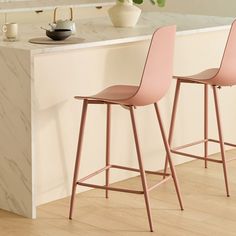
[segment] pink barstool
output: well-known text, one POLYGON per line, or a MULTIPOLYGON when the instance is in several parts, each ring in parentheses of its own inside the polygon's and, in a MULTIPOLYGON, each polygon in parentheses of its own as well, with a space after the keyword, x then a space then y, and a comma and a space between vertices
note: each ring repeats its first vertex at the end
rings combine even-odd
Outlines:
POLYGON ((139 194, 144 194, 145 201, 149 223, 150 231, 153 231, 152 220, 149 198, 149 192, 167 180, 173 178, 177 195, 181 209, 183 209, 178 183, 174 167, 171 159, 169 145, 164 130, 158 106, 156 102, 160 100, 165 94, 170 86, 172 74, 173 57, 175 36, 175 26, 169 26, 158 29, 153 35, 146 60, 141 81, 139 86, 118 85, 109 87, 95 95, 87 97, 76 96, 76 99, 83 99, 83 104, 77 152, 74 173, 69 218, 72 219, 73 208, 74 204, 76 190, 76 186, 79 185, 106 190, 106 198, 108 198, 108 190, 139 194), (85 123, 87 108, 89 104, 105 104, 107 108, 106 145, 106 166, 99 170, 79 180, 78 179, 79 169, 81 157, 81 152, 85 123), (161 132, 171 172, 170 173, 166 173, 154 171, 145 171, 138 138, 134 112, 134 108, 140 106, 145 106, 150 104, 154 104, 155 109, 161 132), (130 112, 139 168, 139 169, 110 164, 110 132, 111 110, 111 105, 120 105, 127 108, 130 112), (140 174, 142 183, 142 190, 136 190, 116 188, 109 185, 109 170, 113 168, 127 170, 141 173, 140 174), (87 183, 84 181, 104 171, 106 172, 106 185, 97 185, 87 183), (146 173, 164 176, 168 176, 153 186, 147 186, 146 173))
MULTIPOLYGON (((188 84, 191 83, 199 84, 204 86, 204 139, 202 140, 187 144, 182 146, 171 148, 171 152, 180 155, 193 158, 204 160, 205 164, 205 168, 207 168, 207 161, 209 161, 222 164, 223 166, 224 177, 227 196, 229 197, 229 189, 227 177, 227 171, 226 162, 234 160, 236 158, 233 158, 226 160, 225 155, 225 150, 224 145, 228 145, 232 147, 236 147, 236 145, 231 143, 225 142, 224 141, 223 137, 221 120, 219 108, 218 95, 218 89, 224 86, 231 86, 236 84, 236 21, 234 21, 231 28, 226 45, 221 64, 219 68, 212 68, 195 75, 183 77, 181 76, 174 76, 177 80, 174 100, 170 128, 169 136, 169 140, 170 147, 172 143, 174 129, 177 107, 179 97, 180 89, 182 83, 188 84), (212 88, 214 99, 215 109, 217 121, 219 140, 212 139, 208 137, 208 87, 212 88), (208 143, 210 142, 219 143, 220 147, 221 156, 221 160, 218 160, 208 157, 208 143), (195 155, 181 151, 179 150, 195 145, 202 143, 204 144, 204 156, 195 155)), ((168 160, 166 158, 165 171, 168 165, 168 160)))

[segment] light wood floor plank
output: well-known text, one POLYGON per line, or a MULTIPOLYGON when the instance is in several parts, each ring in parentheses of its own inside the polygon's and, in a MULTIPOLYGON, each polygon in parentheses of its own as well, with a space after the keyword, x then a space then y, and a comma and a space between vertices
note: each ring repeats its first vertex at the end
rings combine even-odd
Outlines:
MULTIPOLYGON (((69 198, 64 199, 57 201, 38 207, 38 218, 35 220, 28 219, 0 210, 0 236, 138 236, 154 235, 159 236, 236 236, 236 160, 228 163, 231 197, 227 199, 225 191, 222 168, 221 164, 209 163, 209 169, 203 169, 203 162, 199 161, 194 161, 177 167, 177 171, 181 186, 185 209, 182 213, 179 208, 172 180, 166 183, 150 193, 151 203, 155 232, 150 234, 147 219, 143 196, 141 195, 134 195, 115 192, 110 192, 110 197, 108 200, 104 198, 104 192, 101 190, 92 190, 77 195, 74 218, 72 221, 68 220, 69 198)), ((116 186, 132 186, 136 188, 141 186, 139 176, 113 185, 116 186)), ((148 175, 148 181, 149 185, 154 184, 160 177, 152 176, 148 175)), ((227 156, 236 156, 236 150, 229 151, 227 156)))

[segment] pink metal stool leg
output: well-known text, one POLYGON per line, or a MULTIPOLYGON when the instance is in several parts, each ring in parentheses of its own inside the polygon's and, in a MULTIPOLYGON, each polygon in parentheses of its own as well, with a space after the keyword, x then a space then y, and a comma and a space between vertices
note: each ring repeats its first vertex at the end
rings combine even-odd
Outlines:
POLYGON ((166 157, 167 157, 171 172, 171 173, 174 183, 180 206, 181 210, 184 210, 182 201, 181 194, 179 188, 178 181, 171 157, 170 147, 169 146, 166 136, 163 126, 163 124, 160 113, 157 103, 154 104, 154 105, 156 112, 157 117, 161 132, 163 141, 165 147, 166 153, 166 157))
POLYGON ((133 108, 134 107, 130 106, 130 112, 132 125, 134 136, 135 141, 136 149, 138 160, 139 167, 141 179, 142 181, 142 185, 144 193, 145 202, 147 211, 148 219, 149 223, 150 231, 153 232, 152 219, 150 205, 149 199, 149 195, 148 190, 146 177, 141 154, 137 132, 135 120, 133 108))
POLYGON ((217 90, 216 86, 212 86, 213 90, 214 98, 215 108, 216 112, 217 124, 219 136, 220 147, 222 160, 224 174, 225 184, 227 196, 228 197, 230 196, 229 191, 228 181, 227 176, 227 171, 225 155, 224 143, 222 130, 220 114, 219 107, 218 97, 217 90))
POLYGON ((74 173, 73 182, 71 199, 70 206, 69 219, 72 219, 74 203, 76 191, 77 182, 78 178, 80 162, 81 158, 81 153, 83 138, 85 123, 87 111, 88 101, 86 100, 84 100, 83 105, 81 119, 79 135, 77 149, 76 159, 74 173))
POLYGON ((206 83, 204 86, 204 141, 205 139, 204 146, 204 152, 205 162, 204 160, 205 164, 205 168, 207 168, 207 164, 208 150, 208 86, 206 83))
MULTIPOLYGON (((110 127, 111 106, 110 104, 107 104, 107 116, 106 133, 106 167, 110 165, 110 127)), ((109 184, 109 181, 110 169, 109 167, 107 170, 106 168, 106 186, 110 185, 109 184)), ((106 198, 108 198, 108 189, 106 189, 106 198)))
MULTIPOLYGON (((171 119, 169 134, 168 141, 170 148, 172 143, 173 138, 173 134, 174 130, 175 122, 177 107, 179 97, 180 89, 181 82, 178 80, 177 79, 176 86, 174 100, 173 105, 171 119)), ((168 172, 167 171, 168 165, 168 157, 166 156, 165 162, 164 173, 168 172)), ((165 178, 165 175, 162 177, 165 178)))

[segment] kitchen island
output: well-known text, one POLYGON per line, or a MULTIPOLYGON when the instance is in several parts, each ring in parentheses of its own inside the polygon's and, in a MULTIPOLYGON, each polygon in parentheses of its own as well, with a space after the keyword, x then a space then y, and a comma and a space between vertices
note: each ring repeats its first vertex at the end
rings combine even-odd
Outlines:
MULTIPOLYGON (((80 116, 81 103, 73 100, 74 95, 92 94, 107 86, 115 84, 138 84, 140 80, 145 57, 152 34, 156 28, 166 25, 177 24, 177 31, 174 74, 190 74, 209 67, 215 67, 219 65, 231 23, 234 19, 228 18, 178 14, 168 13, 148 12, 142 14, 141 18, 135 28, 114 28, 107 16, 81 20, 77 24, 77 37, 83 39, 81 43, 68 45, 50 45, 32 44, 27 41, 32 38, 43 36, 44 32, 40 28, 43 24, 33 25, 21 25, 21 35, 19 41, 13 42, 0 41, 0 64, 1 72, 0 87, 1 91, 0 126, 1 133, 0 142, 0 208, 31 218, 36 218, 36 205, 51 201, 70 195, 73 170, 80 116)), ((104 158, 105 146, 102 132, 105 125, 102 106, 89 112, 88 127, 86 131, 81 175, 85 175, 95 169, 100 168, 101 162, 98 158, 104 158)), ((129 122, 125 122, 127 113, 125 109, 114 108, 112 112, 112 159, 113 163, 135 166, 133 162, 135 153, 129 122), (121 128, 117 128, 118 121, 121 128)), ((142 151, 145 157, 145 165, 156 170, 163 168, 164 154, 160 137, 156 135, 156 130, 149 124, 154 124, 154 117, 148 108, 136 110, 140 113, 139 127, 142 151)), ((197 107, 189 117, 184 116, 189 108, 188 104, 198 104, 200 88, 190 88, 184 93, 187 98, 184 102, 184 106, 180 111, 182 118, 176 129, 180 131, 176 139, 176 143, 186 141, 182 136, 191 126, 189 121, 198 123, 191 134, 193 139, 203 133, 202 123, 194 115, 203 113, 197 107), (185 124, 184 131, 181 126, 181 122, 185 124)), ((173 95, 173 85, 169 93, 161 102, 161 107, 166 128, 168 128, 173 95)), ((122 173, 111 177, 113 182, 132 176, 122 173)), ((231 119, 235 119, 236 111, 231 111, 225 127, 229 126, 231 119)), ((231 91, 222 95, 226 97, 236 98, 231 91)), ((93 180, 98 183, 104 180, 104 176, 99 176, 93 180)), ((234 133, 226 133, 225 137, 236 138, 234 133)), ((210 127, 213 136, 217 134, 215 127, 210 127)), ((174 163, 179 164, 187 159, 176 159, 174 163)), ((194 147, 193 151, 200 152, 199 148, 194 147)), ((214 146, 210 151, 217 152, 214 146)))

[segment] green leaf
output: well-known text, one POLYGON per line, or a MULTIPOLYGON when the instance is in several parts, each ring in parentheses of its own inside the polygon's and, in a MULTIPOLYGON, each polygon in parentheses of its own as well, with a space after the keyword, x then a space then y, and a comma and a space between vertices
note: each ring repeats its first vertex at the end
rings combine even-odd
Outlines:
POLYGON ((138 4, 142 4, 143 2, 143 0, 133 0, 134 3, 138 4))
MULTIPOLYGON (((156 4, 160 7, 164 7, 165 5, 166 0, 151 0, 150 1, 152 4, 156 4)), ((143 0, 133 0, 133 3, 137 4, 141 4, 145 1, 143 0)), ((118 0, 121 2, 125 2, 125 0, 118 0)))
POLYGON ((164 7, 165 5, 165 0, 156 0, 159 7, 164 7))

